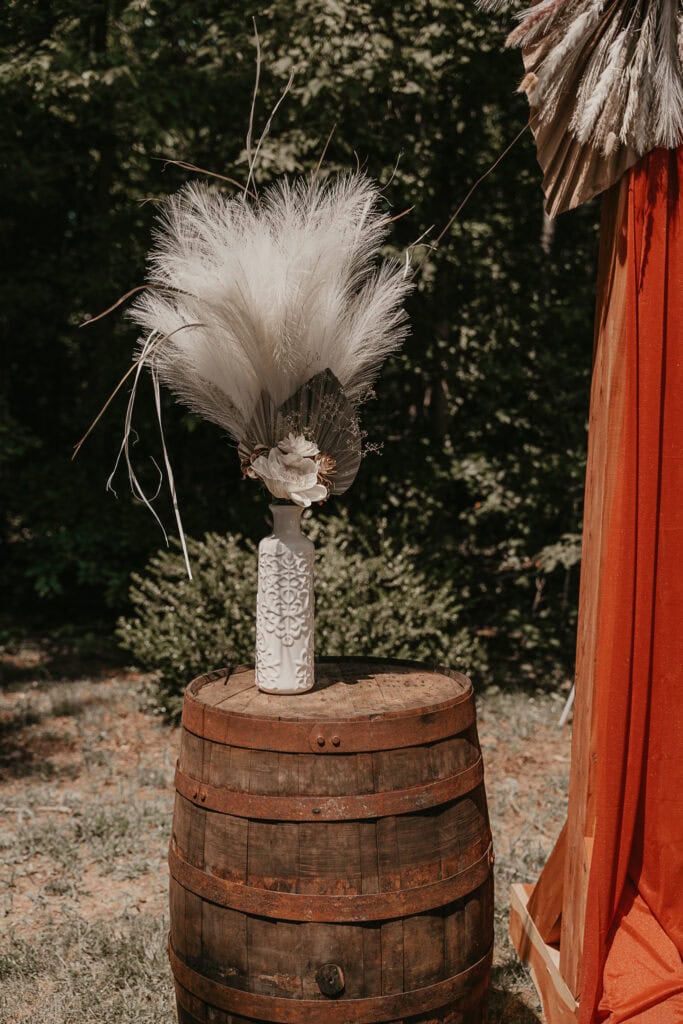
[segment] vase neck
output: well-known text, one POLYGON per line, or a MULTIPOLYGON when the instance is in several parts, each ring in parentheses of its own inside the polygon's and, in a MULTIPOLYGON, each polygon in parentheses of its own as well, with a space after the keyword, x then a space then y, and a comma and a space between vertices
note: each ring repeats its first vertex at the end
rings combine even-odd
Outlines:
POLYGON ((273 518, 273 535, 280 537, 298 537, 302 536, 300 527, 303 507, 293 504, 288 504, 284 505, 269 505, 273 518))

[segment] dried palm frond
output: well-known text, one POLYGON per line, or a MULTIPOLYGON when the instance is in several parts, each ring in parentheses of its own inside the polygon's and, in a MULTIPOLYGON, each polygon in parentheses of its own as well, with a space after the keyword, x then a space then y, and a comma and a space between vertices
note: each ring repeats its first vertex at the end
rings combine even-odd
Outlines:
MULTIPOLYGON (((579 144, 589 146, 608 157, 621 147, 639 156, 658 146, 673 147, 683 142, 683 28, 679 0, 542 0, 518 13, 519 25, 508 36, 508 45, 524 48, 527 72, 522 85, 541 125, 559 117, 579 144)), ((479 6, 488 11, 514 6, 507 0, 479 0, 479 6)))

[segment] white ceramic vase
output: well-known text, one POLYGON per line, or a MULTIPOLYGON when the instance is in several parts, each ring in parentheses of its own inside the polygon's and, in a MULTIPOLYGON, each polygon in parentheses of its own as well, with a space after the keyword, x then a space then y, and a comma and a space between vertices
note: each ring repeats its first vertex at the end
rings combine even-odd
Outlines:
POLYGON ((258 577, 256 631, 256 682, 259 689, 268 693, 293 694, 309 691, 314 686, 314 544, 303 535, 300 528, 303 509, 295 504, 270 505, 273 518, 273 533, 260 542, 258 552, 258 577))

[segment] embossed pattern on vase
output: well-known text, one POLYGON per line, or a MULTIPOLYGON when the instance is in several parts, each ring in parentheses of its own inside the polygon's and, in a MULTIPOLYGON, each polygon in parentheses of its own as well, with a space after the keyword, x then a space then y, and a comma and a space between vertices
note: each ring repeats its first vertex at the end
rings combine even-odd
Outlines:
POLYGON ((274 533, 259 544, 256 638, 256 674, 258 687, 269 692, 290 693, 303 692, 313 687, 314 679, 314 599, 313 584, 314 546, 299 530, 301 509, 288 506, 271 506, 274 517, 274 533))

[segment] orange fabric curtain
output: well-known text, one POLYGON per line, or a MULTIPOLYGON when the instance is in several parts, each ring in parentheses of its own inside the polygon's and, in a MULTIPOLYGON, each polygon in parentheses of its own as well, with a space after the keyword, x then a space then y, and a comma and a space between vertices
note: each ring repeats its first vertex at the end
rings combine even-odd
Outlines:
POLYGON ((683 186, 683 149, 653 151, 628 172, 610 195, 614 236, 611 270, 599 296, 596 368, 593 385, 591 432, 602 402, 607 442, 599 446, 603 490, 595 615, 593 742, 597 754, 591 794, 595 831, 587 894, 578 1024, 672 1024, 683 1021, 683 606, 683 231, 680 190, 683 186))

